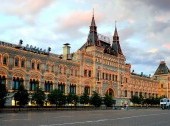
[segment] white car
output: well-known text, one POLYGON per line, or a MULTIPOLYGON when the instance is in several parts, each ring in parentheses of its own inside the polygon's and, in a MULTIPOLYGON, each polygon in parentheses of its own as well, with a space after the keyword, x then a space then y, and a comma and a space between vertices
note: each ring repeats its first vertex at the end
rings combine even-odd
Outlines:
POLYGON ((160 107, 163 109, 170 109, 170 99, 166 98, 164 98, 160 100, 160 107))

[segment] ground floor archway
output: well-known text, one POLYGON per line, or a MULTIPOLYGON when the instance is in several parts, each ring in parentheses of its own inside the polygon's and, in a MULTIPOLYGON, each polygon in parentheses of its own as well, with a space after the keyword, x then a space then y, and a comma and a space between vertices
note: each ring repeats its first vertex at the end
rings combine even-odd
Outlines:
POLYGON ((109 88, 106 92, 106 94, 108 94, 110 96, 114 97, 114 93, 113 89, 109 88))

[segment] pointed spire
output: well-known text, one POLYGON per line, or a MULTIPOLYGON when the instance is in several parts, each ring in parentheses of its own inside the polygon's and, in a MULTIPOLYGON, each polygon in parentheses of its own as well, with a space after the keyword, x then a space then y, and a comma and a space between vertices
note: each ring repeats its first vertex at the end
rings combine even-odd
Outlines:
POLYGON ((93 9, 93 14, 91 24, 91 26, 97 26, 95 25, 94 12, 94 7, 93 9))
POLYGON ((114 52, 118 52, 116 53, 119 54, 123 55, 119 41, 119 36, 117 30, 117 26, 116 25, 117 21, 115 21, 115 29, 113 37, 112 49, 116 51, 114 52))
POLYGON ((88 45, 96 45, 97 39, 98 41, 97 31, 97 27, 95 23, 94 14, 94 8, 93 10, 93 14, 91 24, 89 33, 87 41, 88 41, 88 45))
POLYGON ((118 36, 117 28, 116 25, 117 21, 115 21, 115 27, 114 36, 118 36))

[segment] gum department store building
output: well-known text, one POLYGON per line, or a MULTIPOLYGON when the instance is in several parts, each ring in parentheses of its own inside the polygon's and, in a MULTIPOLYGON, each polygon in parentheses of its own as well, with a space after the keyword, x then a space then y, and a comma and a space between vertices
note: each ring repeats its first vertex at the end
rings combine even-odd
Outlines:
POLYGON ((48 48, 48 51, 44 51, 31 45, 22 46, 22 41, 21 39, 18 45, 4 42, 0 41, 0 84, 5 84, 8 90, 8 96, 7 105, 14 105, 13 95, 18 89, 19 85, 23 84, 30 94, 30 98, 32 93, 33 93, 37 86, 40 86, 45 92, 47 94, 54 89, 57 88, 63 91, 66 95, 69 93, 73 93, 79 95, 83 94, 85 92, 91 95, 93 91, 97 91, 102 97, 107 93, 115 98, 117 104, 121 104, 129 99, 133 95, 143 95, 145 98, 155 96, 153 97, 164 95, 168 97, 169 96, 169 70, 165 63, 166 62, 161 62, 158 68, 153 76, 146 76, 142 74, 137 74, 131 71, 131 65, 126 63, 126 59, 121 49, 117 28, 115 27, 113 38, 113 42, 109 42, 109 39, 97 33, 97 26, 96 26, 94 17, 93 15, 92 19, 88 37, 86 43, 78 50, 74 53, 70 53, 70 47, 68 43, 64 44, 63 50, 63 54, 61 55, 50 53, 51 48, 48 48))

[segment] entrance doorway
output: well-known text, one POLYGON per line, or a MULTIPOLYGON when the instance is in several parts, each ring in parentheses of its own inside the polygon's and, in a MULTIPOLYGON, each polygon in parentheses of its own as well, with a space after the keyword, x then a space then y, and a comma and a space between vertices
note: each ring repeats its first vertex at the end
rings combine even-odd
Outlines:
POLYGON ((110 96, 114 97, 114 93, 113 89, 109 88, 106 93, 107 94, 110 96))

